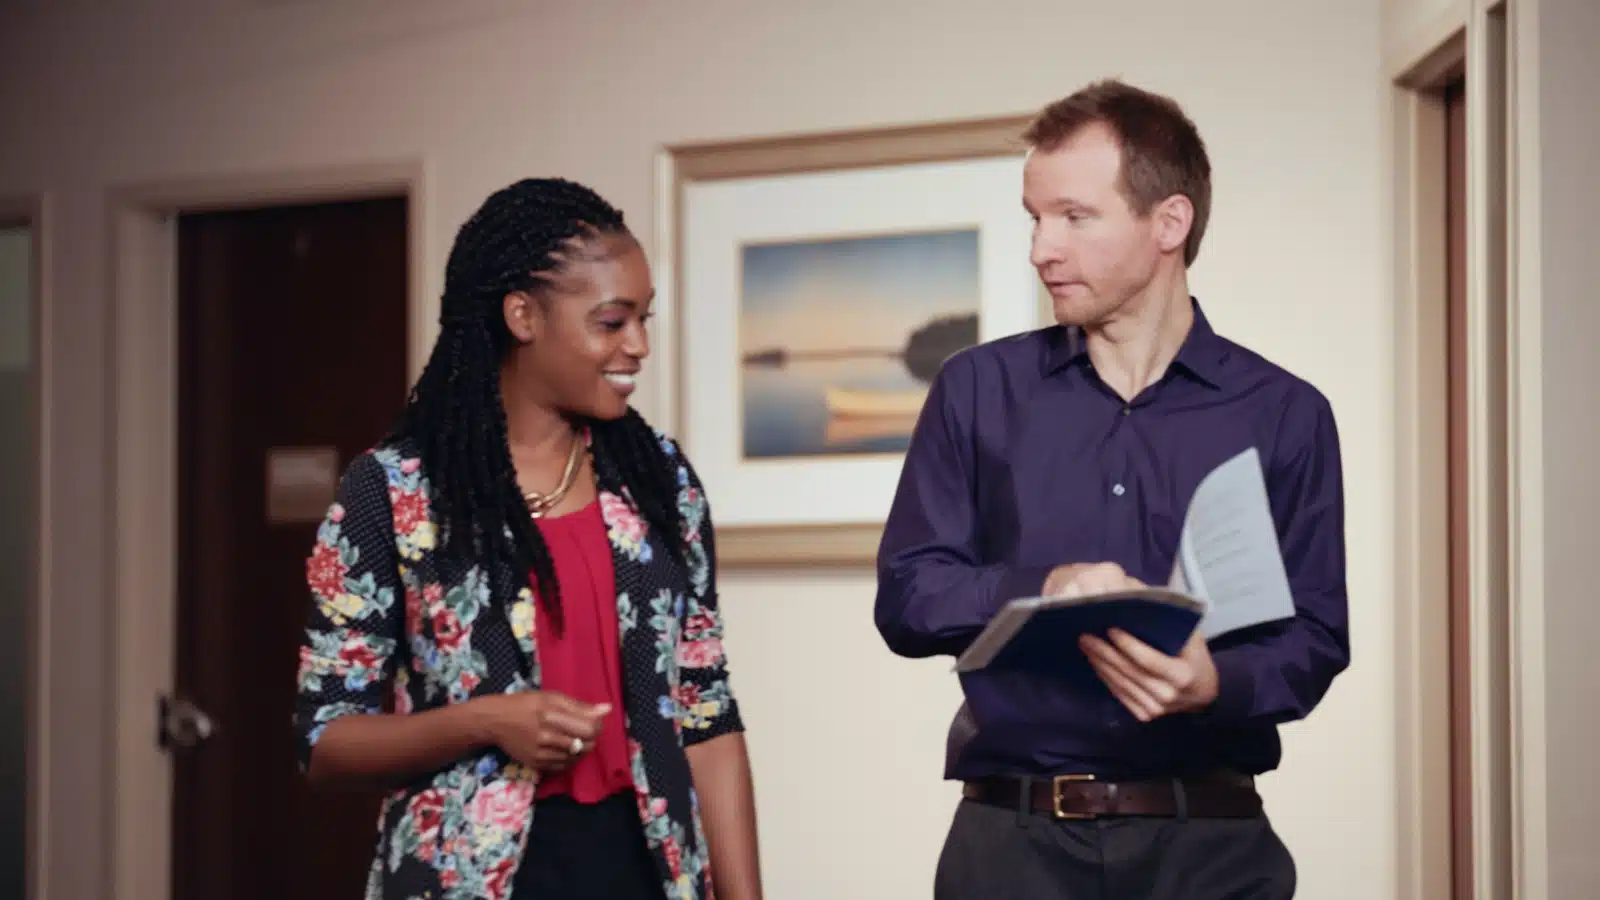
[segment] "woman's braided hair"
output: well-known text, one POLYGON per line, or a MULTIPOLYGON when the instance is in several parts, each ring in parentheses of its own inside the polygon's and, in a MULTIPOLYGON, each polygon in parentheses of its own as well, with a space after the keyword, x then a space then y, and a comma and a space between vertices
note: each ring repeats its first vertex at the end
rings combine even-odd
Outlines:
MULTIPOLYGON (((504 295, 520 290, 535 294, 582 250, 581 244, 603 236, 628 234, 622 213, 587 187, 562 179, 524 179, 494 193, 460 229, 448 260, 441 316, 441 332, 396 428, 396 436, 415 446, 434 491, 432 499, 443 527, 438 551, 464 564, 501 561, 535 575, 539 594, 558 629, 562 626, 560 597, 550 553, 530 516, 512 462, 500 386, 501 363, 514 342, 502 314, 504 295)), ((596 474, 602 487, 627 494, 652 529, 667 537, 668 550, 682 563, 685 553, 676 472, 653 429, 631 407, 621 419, 581 421, 590 431, 596 474)))

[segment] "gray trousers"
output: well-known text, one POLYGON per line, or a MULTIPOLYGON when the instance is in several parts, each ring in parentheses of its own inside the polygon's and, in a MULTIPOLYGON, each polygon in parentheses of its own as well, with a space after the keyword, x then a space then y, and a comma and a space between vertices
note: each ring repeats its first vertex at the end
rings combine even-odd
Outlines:
POLYGON ((1240 900, 1291 900, 1296 888, 1296 867, 1288 850, 1265 817, 1244 819, 1106 817, 1101 819, 1055 821, 1049 817, 963 800, 957 809, 936 870, 934 900, 1240 900))

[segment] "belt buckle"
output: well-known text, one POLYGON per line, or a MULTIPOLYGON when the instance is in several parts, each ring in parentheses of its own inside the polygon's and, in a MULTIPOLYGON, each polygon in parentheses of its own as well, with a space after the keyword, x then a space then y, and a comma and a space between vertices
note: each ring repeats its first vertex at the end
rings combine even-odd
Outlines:
POLYGON ((1068 812, 1062 809, 1062 786, 1066 783, 1072 783, 1091 782, 1095 780, 1095 776, 1091 774, 1067 774, 1054 776, 1052 780, 1052 809, 1053 817, 1058 820, 1088 820, 1096 818, 1096 813, 1078 813, 1068 812))

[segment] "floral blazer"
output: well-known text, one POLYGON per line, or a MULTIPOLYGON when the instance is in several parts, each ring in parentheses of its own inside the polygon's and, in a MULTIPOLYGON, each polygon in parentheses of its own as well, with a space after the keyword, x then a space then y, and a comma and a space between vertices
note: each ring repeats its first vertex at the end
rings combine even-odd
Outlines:
MULTIPOLYGON (((324 727, 340 716, 381 712, 388 691, 398 713, 425 710, 496 692, 535 690, 541 684, 534 637, 534 596, 528 579, 504 566, 463 568, 434 552, 439 523, 431 516, 427 478, 416 455, 404 446, 382 445, 351 461, 306 565, 312 603, 300 653, 296 726, 303 770, 324 727)), ((669 555, 664 535, 652 534, 621 485, 601 483, 599 494, 615 566, 621 652, 626 674, 624 708, 639 815, 668 897, 686 900, 712 898, 709 859, 685 747, 744 727, 729 687, 716 594, 713 529, 701 483, 673 440, 657 435, 675 466, 689 552, 682 567, 669 555)), ((507 898, 535 810, 537 773, 490 749, 389 793, 381 808, 377 852, 369 873, 365 900, 507 898)))

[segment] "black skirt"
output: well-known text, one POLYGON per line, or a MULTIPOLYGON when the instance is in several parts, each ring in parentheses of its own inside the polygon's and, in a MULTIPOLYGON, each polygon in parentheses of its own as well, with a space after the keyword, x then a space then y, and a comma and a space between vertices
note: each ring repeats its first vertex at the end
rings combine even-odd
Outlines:
POLYGON ((646 845, 635 794, 623 791, 597 804, 581 804, 567 796, 553 796, 537 801, 524 855, 513 882, 512 900, 665 900, 663 877, 646 845))

